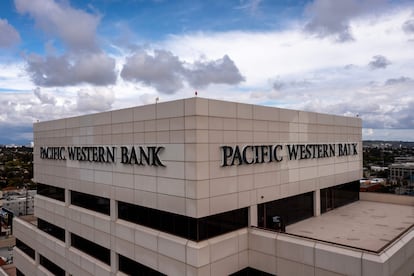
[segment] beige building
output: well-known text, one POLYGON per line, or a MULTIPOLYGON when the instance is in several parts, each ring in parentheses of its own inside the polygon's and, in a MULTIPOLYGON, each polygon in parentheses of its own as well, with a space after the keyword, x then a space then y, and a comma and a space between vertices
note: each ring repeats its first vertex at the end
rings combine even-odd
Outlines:
POLYGON ((412 163, 394 163, 390 165, 389 166, 390 177, 390 182, 394 184, 396 184, 412 186, 414 185, 414 162, 410 162, 412 163))
POLYGON ((186 99, 34 124, 34 177, 39 186, 35 202, 35 217, 14 219, 14 231, 17 245, 14 252, 14 259, 19 275, 159 275, 256 275, 259 271, 266 275, 405 275, 414 271, 413 203, 408 200, 404 205, 385 203, 383 198, 359 200, 359 180, 362 175, 361 119, 198 98, 186 99))

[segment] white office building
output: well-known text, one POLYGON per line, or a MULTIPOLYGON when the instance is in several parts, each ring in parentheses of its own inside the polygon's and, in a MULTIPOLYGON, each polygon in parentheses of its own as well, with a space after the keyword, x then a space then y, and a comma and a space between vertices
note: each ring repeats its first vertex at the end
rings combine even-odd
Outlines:
POLYGON ((14 233, 17 239, 14 257, 18 275, 257 275, 371 275, 411 275, 414 271, 414 201, 374 195, 359 195, 359 180, 362 175, 361 119, 198 98, 186 99, 34 124, 34 177, 38 185, 38 194, 35 199, 35 217, 14 219, 14 233))

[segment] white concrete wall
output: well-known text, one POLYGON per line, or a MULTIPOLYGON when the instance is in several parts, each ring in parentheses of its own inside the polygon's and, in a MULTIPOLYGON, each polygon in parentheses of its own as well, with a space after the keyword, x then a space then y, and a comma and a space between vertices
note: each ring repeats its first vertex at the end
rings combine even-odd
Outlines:
POLYGON ((263 271, 281 276, 300 275, 306 276, 311 275, 352 275, 369 276, 374 275, 378 276, 395 275, 410 275, 414 270, 414 264, 412 261, 414 257, 414 229, 405 234, 400 240, 392 244, 382 252, 377 254, 334 245, 313 240, 295 237, 280 233, 271 232, 253 228, 249 230, 249 243, 248 247, 249 259, 249 266, 263 271))
POLYGON ((236 103, 196 98, 187 99, 53 121, 34 124, 34 161, 36 181, 88 193, 193 217, 202 217, 277 199, 336 185, 359 179, 362 175, 361 119, 344 117, 236 103), (357 142, 359 155, 306 160, 288 160, 286 150, 283 151, 283 162, 225 167, 221 167, 221 156, 220 147, 224 145, 275 144, 346 143, 357 142), (121 164, 119 150, 116 164, 106 164, 72 161, 39 159, 39 146, 100 146, 158 145, 166 147, 161 156, 166 167, 152 167, 121 164))
POLYGON ((407 205, 414 206, 414 197, 412 196, 397 195, 391 194, 381 193, 365 192, 361 192, 360 195, 360 200, 372 201, 379 202, 390 203, 394 204, 407 205))

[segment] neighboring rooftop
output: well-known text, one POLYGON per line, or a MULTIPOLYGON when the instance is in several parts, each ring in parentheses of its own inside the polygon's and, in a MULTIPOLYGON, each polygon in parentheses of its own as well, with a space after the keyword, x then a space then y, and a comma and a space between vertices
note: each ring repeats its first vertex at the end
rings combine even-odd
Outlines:
POLYGON ((378 252, 378 253, 400 236, 411 228, 414 229, 414 206, 394 204, 361 200, 333 210, 332 210, 317 217, 313 217, 293 224, 286 227, 286 233, 338 244, 357 248, 365 250, 378 252))
POLYGON ((21 219, 27 222, 36 226, 37 226, 37 217, 36 217, 33 215, 27 215, 23 216, 19 216, 19 219, 21 219))

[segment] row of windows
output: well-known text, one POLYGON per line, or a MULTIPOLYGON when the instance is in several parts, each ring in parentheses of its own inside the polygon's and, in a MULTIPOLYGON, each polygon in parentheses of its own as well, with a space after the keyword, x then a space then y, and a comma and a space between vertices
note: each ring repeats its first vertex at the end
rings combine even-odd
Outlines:
POLYGON ((88 240, 81 237, 75 234, 71 233, 71 245, 76 248, 93 257, 109 265, 110 265, 110 250, 106 248, 88 240))
MULTIPOLYGON (((196 241, 204 240, 232 231, 248 226, 248 209, 244 208, 202 218, 194 218, 154 209, 119 201, 118 204, 118 218, 149 227, 158 230, 196 241)), ((302 194, 265 203, 258 205, 258 226, 284 232, 285 226, 313 216, 313 192, 302 194)), ((352 182, 320 190, 321 197, 320 201, 322 213, 341 206, 359 199, 359 181, 352 182)), ((71 203, 78 206, 104 214, 110 215, 110 199, 78 192, 71 190, 71 203)), ((42 184, 42 191, 49 191, 51 195, 55 195, 58 190, 64 197, 64 189, 42 184)), ((60 239, 64 238, 64 232, 45 225, 43 230, 50 233, 60 239)))
POLYGON ((273 276, 273 274, 265 273, 267 272, 262 271, 249 267, 248 267, 241 270, 229 275, 230 276, 273 276))
MULTIPOLYGON (((39 255, 39 263, 45 268, 52 273, 57 276, 65 276, 65 270, 64 270, 60 267, 42 255, 39 255)), ((33 249, 29 247, 30 248, 29 252, 21 247, 23 243, 17 239, 16 240, 16 246, 28 255, 33 259, 35 259, 34 253, 35 255, 35 253, 33 249), (20 247, 19 248, 18 241, 20 245, 20 247)), ((16 269, 16 276, 24 276, 26 275, 17 268, 16 269)))
POLYGON ((34 261, 35 257, 35 250, 20 240, 16 238, 16 247, 18 248, 33 259, 34 261))
POLYGON ((45 257, 41 255, 39 255, 39 263, 44 267, 55 275, 58 276, 65 276, 65 270, 60 267, 45 257))
MULTIPOLYGON (((74 234, 72 234, 72 246, 110 265, 110 251, 107 249, 74 234)), ((151 268, 141 264, 122 255, 118 255, 119 267, 119 271, 129 275, 145 276, 147 275, 152 276, 159 275, 165 275, 151 268)), ((48 270, 55 275, 60 276, 65 276, 65 270, 60 267, 42 255, 39 254, 39 263, 48 270)), ((18 239, 16 239, 16 247, 17 247, 34 260, 35 258, 35 251, 30 247, 18 239)), ((25 276, 20 270, 16 269, 16 275, 25 276)))
MULTIPOLYGON (((110 265, 110 250, 97 244, 90 241, 79 236, 75 234, 71 233, 71 245, 76 248, 91 256, 96 258, 109 265, 110 265)), ((38 218, 37 224, 38 228, 43 231, 56 238, 65 242, 65 229, 50 223, 42 219, 38 218)), ((28 246, 19 241, 20 246, 27 251, 29 250, 27 254, 33 258, 34 258, 34 250, 29 247, 30 250, 25 248, 28 246)))
POLYGON ((38 183, 37 186, 37 194, 47 197, 64 202, 65 200, 65 190, 62 188, 57 187, 48 185, 46 184, 38 183))
POLYGON ((299 221, 313 216, 313 191, 308 193, 302 194, 277 200, 260 204, 258 206, 258 226, 261 227, 275 230, 285 232, 285 226, 299 221))
POLYGON ((248 208, 243 208, 210 216, 201 218, 194 218, 159 210, 131 204, 119 201, 118 204, 118 218, 142 225, 188 239, 196 241, 204 240, 248 226, 248 208))
MULTIPOLYGON (((314 210, 313 192, 312 192, 302 194, 269 202, 263 203, 258 205, 258 226, 265 228, 284 232, 286 226, 313 216, 314 210)), ((355 201, 359 200, 359 180, 320 190, 320 196, 321 214, 335 208, 342 206, 355 201)))
POLYGON ((358 180, 351 182, 323 189, 320 190, 321 206, 321 213, 324 213, 330 210, 347 204, 359 200, 359 196, 360 184, 358 180))
POLYGON ((60 240, 64 242, 65 242, 65 230, 62 228, 48 222, 42 219, 38 218, 37 223, 37 228, 60 240))
POLYGON ((140 276, 159 276, 166 275, 153 269, 141 264, 121 255, 118 255, 119 265, 119 271, 129 275, 140 276))
MULTIPOLYGON (((71 191, 71 204, 91 210, 104 214, 109 215, 110 213, 110 200, 107 198, 91 195, 75 191, 71 191)), ((64 202, 65 202, 65 189, 41 183, 38 183, 38 194, 47 197, 64 202)))
POLYGON ((110 200, 107 198, 92 195, 74 191, 71 191, 71 204, 84 208, 98 212, 106 215, 110 215, 110 200))
MULTIPOLYGON (((149 227, 161 231, 169 233, 185 238, 196 241, 200 241, 248 226, 248 207, 210 216, 201 218, 194 218, 167 212, 123 202, 118 202, 118 218, 149 227)), ((75 191, 71 191, 71 204, 107 215, 110 215, 110 199, 83 193, 75 191)), ((64 229, 54 228, 50 225, 41 224, 42 230, 64 241, 64 229)), ((43 184, 41 183, 43 191, 53 191, 52 195, 55 195, 55 187, 43 184)), ((64 191, 61 191, 57 188, 64 197, 64 191)), ((47 196, 47 193, 43 192, 42 195, 47 196)))

